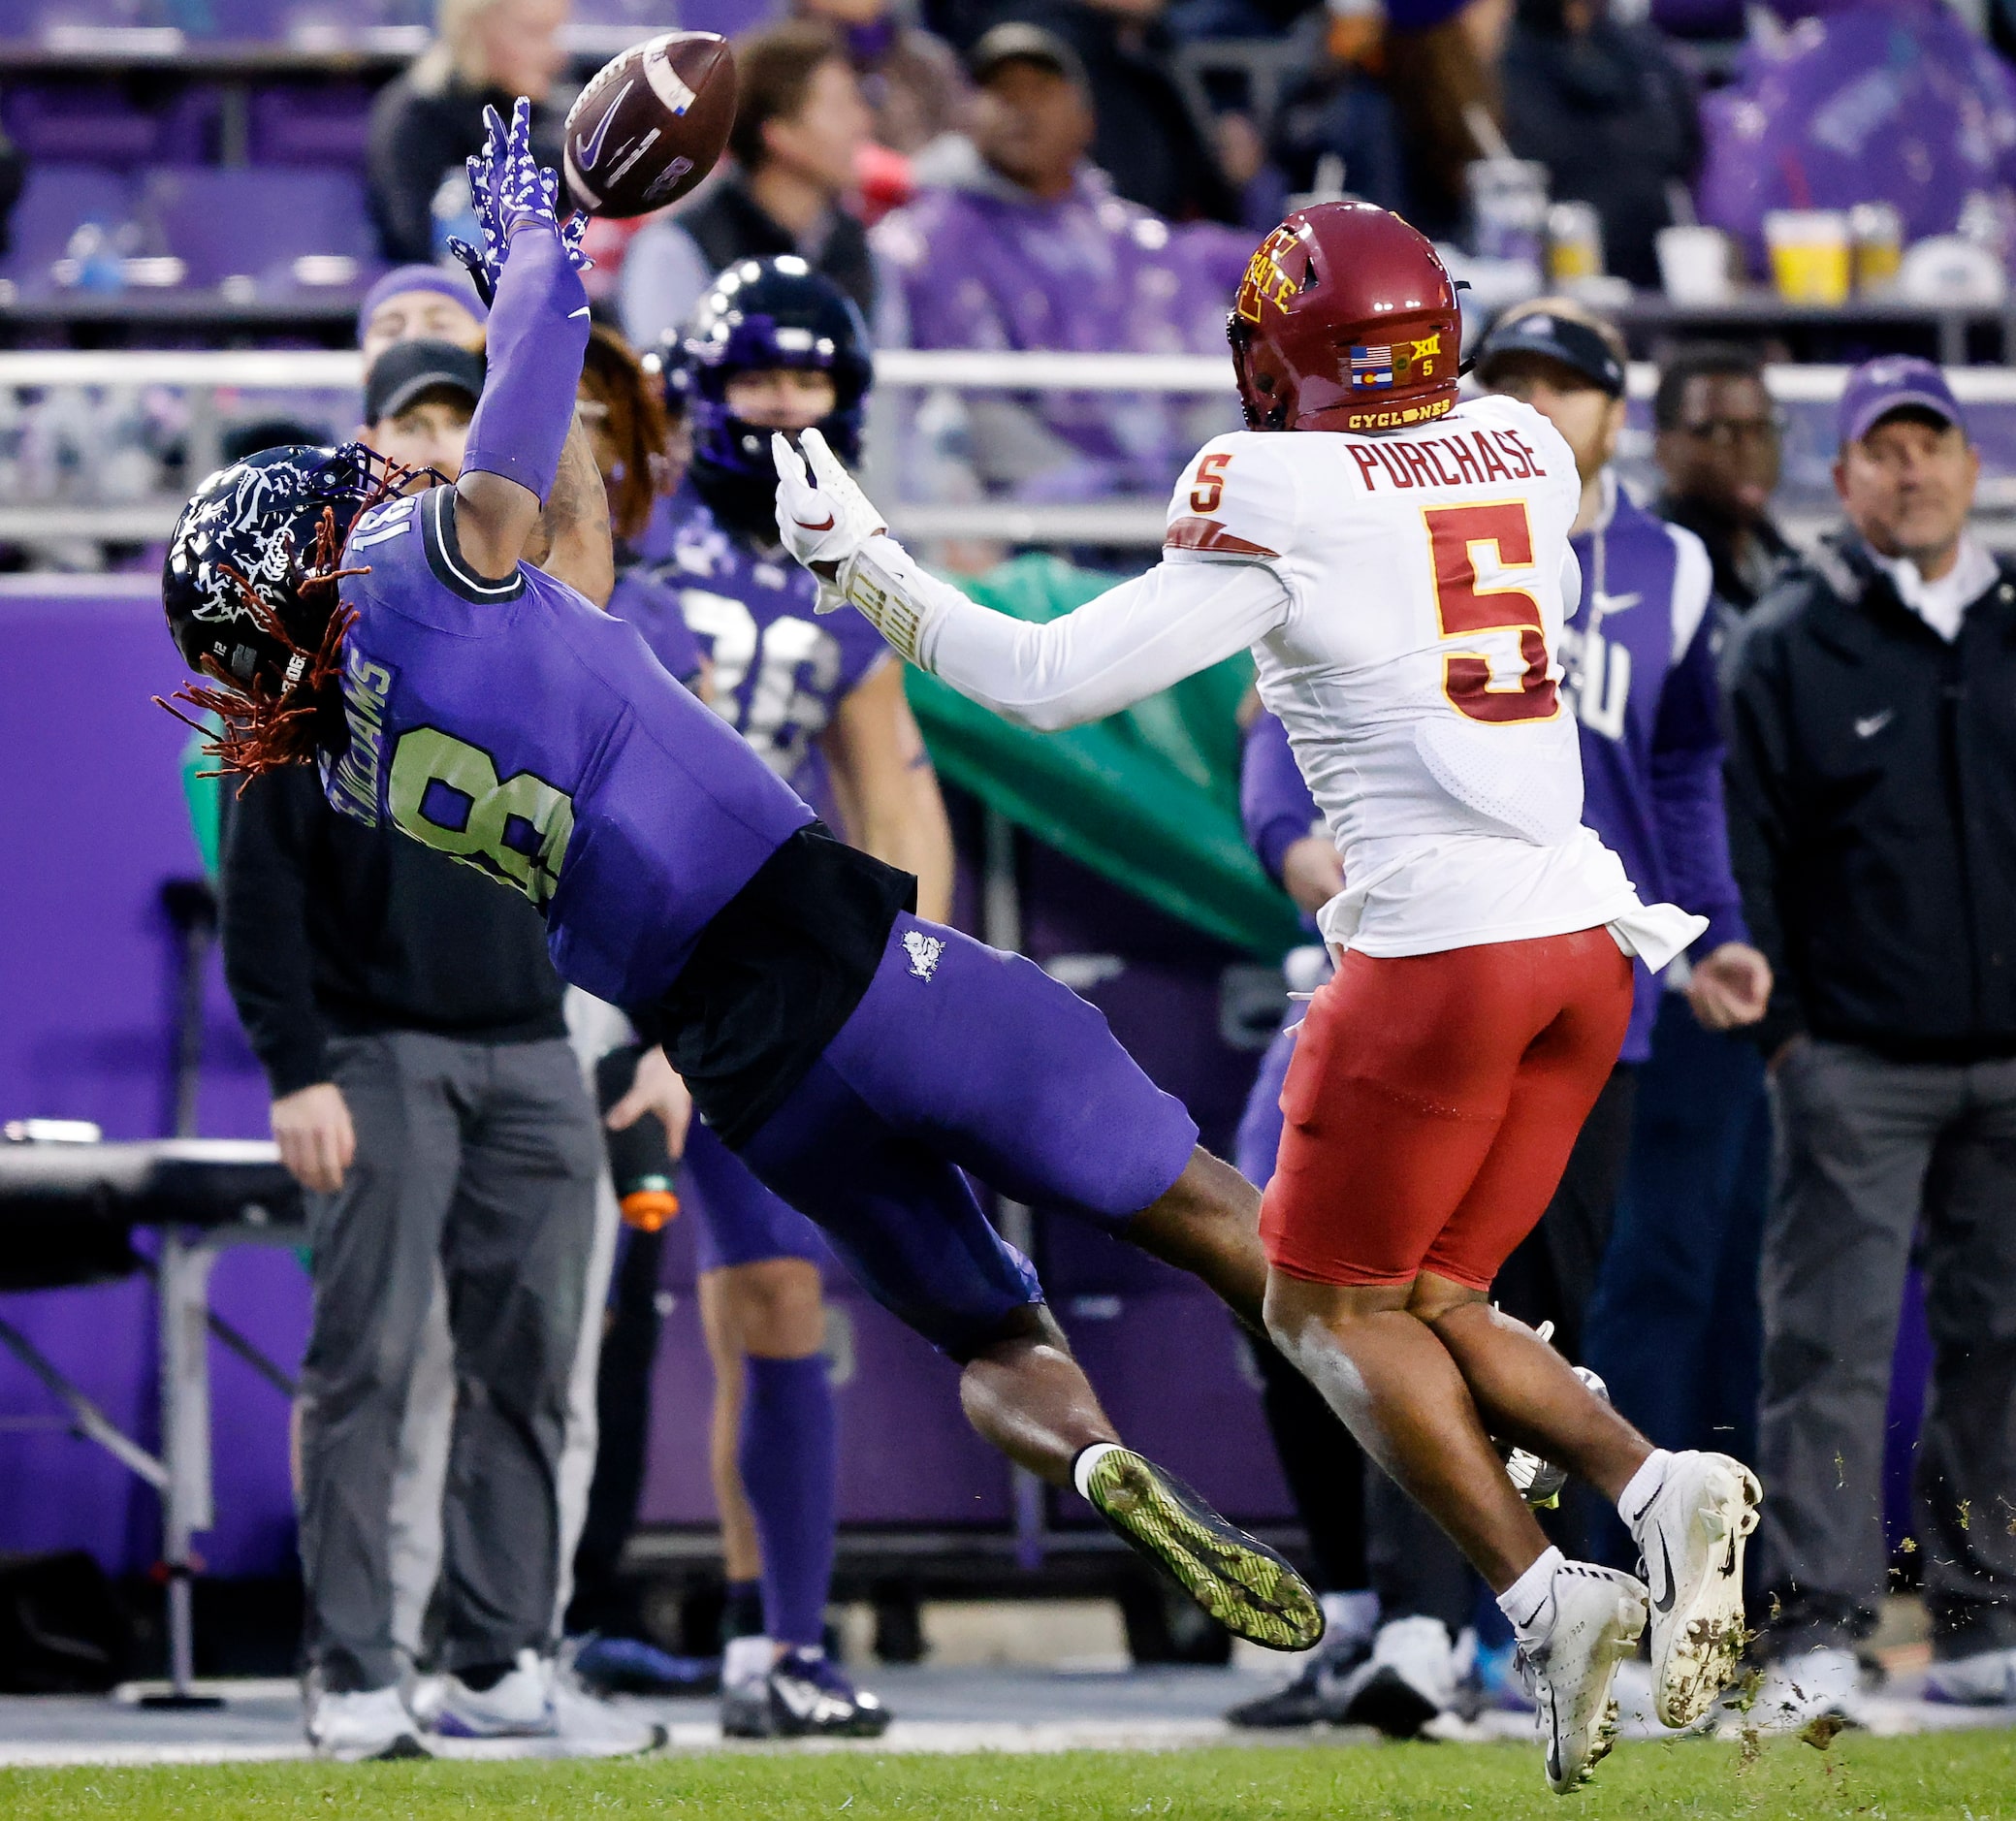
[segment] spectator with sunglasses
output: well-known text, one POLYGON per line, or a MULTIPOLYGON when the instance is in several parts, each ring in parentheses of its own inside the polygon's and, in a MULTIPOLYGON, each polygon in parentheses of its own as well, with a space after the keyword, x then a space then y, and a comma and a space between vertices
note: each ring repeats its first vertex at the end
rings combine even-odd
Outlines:
POLYGON ((1769 508, 1780 475, 1782 418, 1765 384, 1762 364, 1754 352, 1733 345, 1705 344, 1680 351, 1661 370, 1653 400, 1654 457, 1665 486, 1658 507, 1661 517, 1695 533, 1710 553, 1716 595, 1739 612, 1746 612, 1796 559, 1796 553, 1772 520, 1769 508))

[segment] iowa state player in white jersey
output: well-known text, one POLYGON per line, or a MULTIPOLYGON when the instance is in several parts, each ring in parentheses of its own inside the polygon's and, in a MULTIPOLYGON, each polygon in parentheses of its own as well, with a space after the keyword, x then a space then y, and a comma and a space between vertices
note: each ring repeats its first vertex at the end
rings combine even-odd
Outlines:
POLYGON ((788 547, 822 578, 822 608, 852 602, 907 656, 1009 719, 1048 730, 1104 716, 1251 647, 1264 701, 1281 719, 1345 863, 1346 886, 1320 916, 1338 973, 1312 1002, 1284 1091, 1285 1137, 1263 1211, 1269 1330, 1384 1467, 1435 1517, 1490 1583, 1519 1634, 1536 1697, 1551 1785, 1572 1790, 1610 1746, 1614 1669, 1650 1620, 1657 1711, 1672 1726, 1692 1723, 1732 1677, 1742 1638, 1741 1559, 1759 1495, 1753 1475, 1726 1456, 1660 1453, 1591 1393, 1537 1334, 1491 1310, 1491 1277, 1548 1205, 1577 1133, 1616 1059, 1632 1002, 1630 955, 1661 968, 1701 931, 1702 919, 1640 901, 1617 859, 1583 825, 1579 741, 1558 692, 1557 639, 1581 585, 1568 538, 1581 492, 1573 453, 1544 417, 1508 397, 1457 401, 1459 320, 1455 290, 1428 241, 1393 214, 1342 202, 1294 213, 1255 254, 1230 325, 1248 430, 1210 442, 1175 486, 1160 565, 1056 622, 1035 626, 989 612, 919 570, 814 434, 799 455, 778 438, 779 522, 788 547), (1566 1465, 1617 1501, 1645 1554, 1648 1581, 1561 1557, 1507 1479, 1493 1437, 1566 1465))

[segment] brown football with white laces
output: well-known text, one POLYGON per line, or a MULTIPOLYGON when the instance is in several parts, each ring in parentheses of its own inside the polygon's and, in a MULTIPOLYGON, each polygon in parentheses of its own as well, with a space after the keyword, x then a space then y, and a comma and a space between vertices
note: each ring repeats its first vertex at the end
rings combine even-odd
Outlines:
POLYGON ((723 149, 735 114, 736 76, 728 41, 714 33, 675 30, 629 48, 606 64, 584 88, 567 114, 563 132, 563 169, 567 188, 578 207, 596 216, 624 219, 655 211, 688 194, 713 169, 723 149))

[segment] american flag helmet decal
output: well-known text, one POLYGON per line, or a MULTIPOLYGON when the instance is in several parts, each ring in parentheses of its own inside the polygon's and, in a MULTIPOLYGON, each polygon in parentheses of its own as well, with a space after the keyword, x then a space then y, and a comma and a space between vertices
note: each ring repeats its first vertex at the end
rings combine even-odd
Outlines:
POLYGON ((1350 348, 1350 383, 1353 389, 1390 388, 1394 382, 1393 348, 1390 345, 1354 344, 1350 348))

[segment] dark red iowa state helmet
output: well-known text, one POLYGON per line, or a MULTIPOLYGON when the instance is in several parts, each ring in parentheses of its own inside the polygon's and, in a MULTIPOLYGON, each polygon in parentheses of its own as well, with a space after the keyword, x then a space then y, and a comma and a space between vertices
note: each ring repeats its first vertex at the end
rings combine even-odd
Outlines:
POLYGON ((1366 431, 1398 428, 1438 418, 1454 406, 1457 392, 1461 324, 1456 287, 1428 240, 1394 213, 1359 200, 1318 204, 1289 215, 1253 255, 1227 323, 1243 408, 1250 429, 1366 431))

